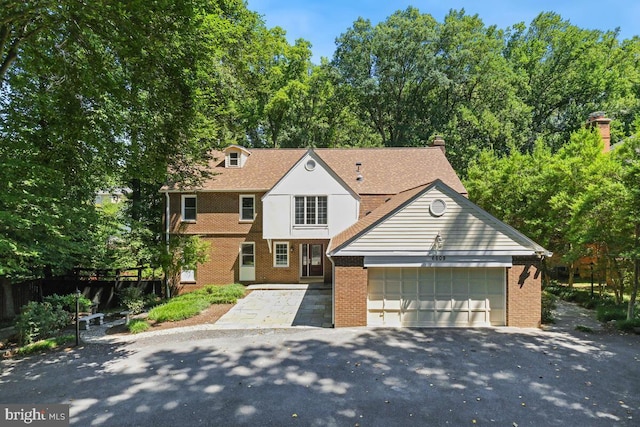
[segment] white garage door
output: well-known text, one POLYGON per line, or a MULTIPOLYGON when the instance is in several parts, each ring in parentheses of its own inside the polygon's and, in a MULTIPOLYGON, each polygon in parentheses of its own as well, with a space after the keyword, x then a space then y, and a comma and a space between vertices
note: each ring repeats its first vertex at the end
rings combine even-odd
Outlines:
POLYGON ((506 312, 505 293, 505 268, 429 268, 407 267, 405 268, 369 268, 368 301, 368 326, 463 326, 498 326, 505 325, 506 312))

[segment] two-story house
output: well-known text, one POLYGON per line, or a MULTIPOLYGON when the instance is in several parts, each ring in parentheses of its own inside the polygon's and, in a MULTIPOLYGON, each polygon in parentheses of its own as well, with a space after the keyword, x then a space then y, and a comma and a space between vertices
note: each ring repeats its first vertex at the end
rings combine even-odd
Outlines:
POLYGON ((234 145, 214 154, 210 167, 211 177, 196 188, 185 189, 176 182, 161 189, 166 195, 167 234, 194 234, 211 243, 210 260, 195 271, 183 271, 182 282, 186 289, 212 284, 306 283, 323 282, 332 285, 334 326, 390 325, 417 326, 479 326, 486 325, 539 326, 541 288, 538 264, 541 257, 549 255, 547 251, 512 228, 493 217, 468 200, 465 188, 446 158, 442 139, 434 147, 414 148, 307 149, 248 149, 234 145))

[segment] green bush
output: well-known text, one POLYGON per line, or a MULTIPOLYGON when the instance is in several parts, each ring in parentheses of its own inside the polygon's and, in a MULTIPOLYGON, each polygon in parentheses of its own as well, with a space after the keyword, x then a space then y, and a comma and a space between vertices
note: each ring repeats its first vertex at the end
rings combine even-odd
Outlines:
POLYGON ((127 287, 129 288, 124 288, 118 291, 118 295, 122 304, 133 314, 141 313, 145 305, 145 301, 142 289, 137 287, 127 287))
POLYGON ((148 319, 160 322, 183 320, 194 316, 198 314, 203 310, 210 306, 210 303, 202 299, 188 298, 190 299, 173 300, 153 308, 149 313, 148 319))
POLYGON ((596 318, 601 322, 608 322, 612 320, 621 321, 626 320, 627 314, 627 307, 624 303, 623 305, 604 305, 597 307, 596 314, 596 318))
POLYGON ((616 323, 616 327, 617 329, 630 332, 630 331, 634 331, 636 328, 640 328, 640 319, 636 318, 637 319, 628 320, 624 319, 617 322, 616 323))
POLYGON ((219 286, 210 285, 195 291, 183 294, 173 298, 169 301, 150 310, 148 318, 157 322, 174 321, 181 320, 195 316, 208 307, 213 304, 236 303, 238 298, 244 296, 245 290, 244 285, 234 284, 235 285, 219 286))
POLYGON ((555 322, 552 311, 557 308, 557 297, 554 295, 545 291, 542 294, 542 324, 548 324, 555 322))
POLYGON ((150 326, 146 320, 142 319, 133 319, 127 326, 130 333, 135 334, 143 332, 149 329, 150 326))
POLYGON ((21 312, 16 321, 16 329, 18 336, 20 345, 31 344, 40 339, 48 338, 60 331, 70 323, 70 314, 59 305, 54 305, 49 302, 45 302, 41 303, 32 301, 22 308, 21 312))
POLYGON ((75 335, 65 335, 63 336, 49 338, 35 342, 31 344, 26 345, 17 349, 16 354, 22 356, 34 353, 39 352, 50 350, 56 348, 60 346, 67 345, 74 343, 75 339, 75 335))
MULTIPOLYGON (((54 295, 47 296, 43 298, 43 301, 50 303, 54 306, 60 306, 64 310, 70 313, 75 313, 76 305, 76 294, 72 294, 62 295, 52 294, 54 295)), ((89 311, 93 302, 81 294, 79 297, 79 311, 89 311)))

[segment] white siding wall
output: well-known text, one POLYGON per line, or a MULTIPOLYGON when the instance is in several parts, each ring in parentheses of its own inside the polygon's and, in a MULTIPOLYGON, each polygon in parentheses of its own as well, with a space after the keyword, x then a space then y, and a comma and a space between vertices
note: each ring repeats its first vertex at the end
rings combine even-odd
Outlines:
POLYGON ((480 250, 495 251, 510 251, 522 249, 525 242, 518 242, 509 237, 501 230, 502 226, 498 223, 490 220, 488 216, 484 217, 470 206, 462 206, 438 189, 434 188, 350 244, 347 251, 394 252, 419 252, 423 253, 430 250, 438 232, 443 240, 441 251, 476 251, 480 250), (432 215, 429 210, 430 203, 436 199, 443 199, 447 205, 447 209, 443 216, 437 217, 432 215))
POLYGON ((315 169, 310 171, 304 168, 309 156, 305 156, 267 195, 263 199, 263 235, 265 239, 322 238, 329 238, 355 223, 358 219, 359 201, 330 173, 317 162, 315 169), (328 226, 293 226, 293 207, 295 195, 304 196, 328 196, 328 226))

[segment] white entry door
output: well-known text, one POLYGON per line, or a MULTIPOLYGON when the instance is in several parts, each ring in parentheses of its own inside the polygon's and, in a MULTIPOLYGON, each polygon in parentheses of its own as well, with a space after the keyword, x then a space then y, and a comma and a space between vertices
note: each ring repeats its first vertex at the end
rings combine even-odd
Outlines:
POLYGON ((368 326, 412 326, 417 327, 450 326, 465 327, 474 326, 505 325, 506 320, 505 281, 505 268, 369 268, 368 300, 368 326))
POLYGON ((239 281, 255 281, 255 242, 246 242, 241 244, 240 248, 239 261, 239 281))

